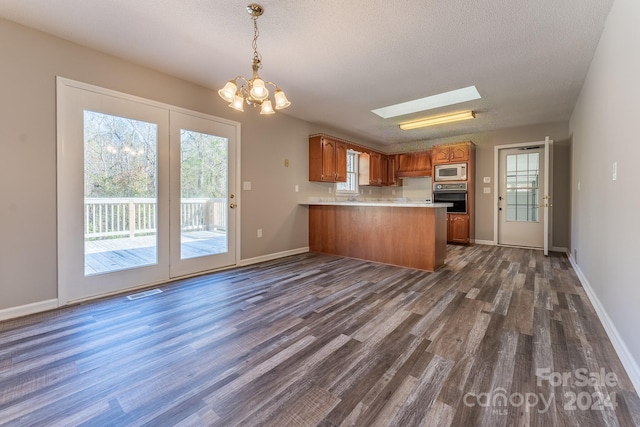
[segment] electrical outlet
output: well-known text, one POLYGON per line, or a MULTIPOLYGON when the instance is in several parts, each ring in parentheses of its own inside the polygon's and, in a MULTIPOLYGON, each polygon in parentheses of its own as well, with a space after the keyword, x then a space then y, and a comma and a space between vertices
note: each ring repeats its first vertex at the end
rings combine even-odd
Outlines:
POLYGON ((491 187, 483 187, 483 193, 486 194, 490 194, 491 192, 491 187))
POLYGON ((397 194, 396 193, 396 192, 393 188, 391 191, 392 196, 393 195, 397 194))
POLYGON ((257 229, 257 238, 261 238, 263 237, 263 233, 262 229, 257 229))
POLYGON ((331 194, 332 192, 332 187, 329 187, 328 189, 328 193, 331 194))
POLYGON ((251 182, 247 181, 245 182, 243 182, 243 190, 251 190, 251 182))

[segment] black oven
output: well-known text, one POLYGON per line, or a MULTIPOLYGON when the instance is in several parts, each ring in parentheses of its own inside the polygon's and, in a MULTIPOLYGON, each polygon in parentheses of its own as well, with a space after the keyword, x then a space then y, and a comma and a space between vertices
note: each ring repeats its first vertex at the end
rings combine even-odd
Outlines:
POLYGON ((467 183, 443 183, 434 185, 433 198, 433 203, 451 203, 454 205, 447 208, 447 212, 452 213, 467 213, 467 183))

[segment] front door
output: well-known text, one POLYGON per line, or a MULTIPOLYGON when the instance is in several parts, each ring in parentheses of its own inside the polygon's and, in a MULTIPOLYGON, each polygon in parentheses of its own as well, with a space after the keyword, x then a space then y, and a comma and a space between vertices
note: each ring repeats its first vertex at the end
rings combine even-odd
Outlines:
POLYGON ((498 213, 498 244, 539 248, 543 248, 545 243, 545 232, 543 204, 545 199, 544 188, 545 171, 544 167, 545 153, 544 146, 531 146, 499 150, 498 213))
POLYGON ((234 265, 236 261, 236 150, 240 126, 236 123, 60 78, 58 84, 58 275, 59 305, 161 282, 177 277, 234 265))

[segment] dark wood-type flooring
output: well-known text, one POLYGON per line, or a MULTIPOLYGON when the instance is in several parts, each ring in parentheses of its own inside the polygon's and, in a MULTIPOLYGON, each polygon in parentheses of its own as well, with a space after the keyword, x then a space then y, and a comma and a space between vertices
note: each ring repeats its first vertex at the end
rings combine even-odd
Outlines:
POLYGON ((333 256, 310 253, 162 285, 163 293, 132 301, 118 296, 0 323, 0 425, 33 426, 162 426, 167 425, 378 426, 619 426, 640 425, 640 401, 565 255, 543 256, 540 251, 479 245, 471 247, 449 246, 446 266, 434 273, 333 256))

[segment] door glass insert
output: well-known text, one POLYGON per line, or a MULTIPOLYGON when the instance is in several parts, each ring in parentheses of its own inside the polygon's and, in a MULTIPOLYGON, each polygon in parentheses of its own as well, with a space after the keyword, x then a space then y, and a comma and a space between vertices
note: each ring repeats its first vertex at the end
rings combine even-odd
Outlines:
POLYGON ((506 221, 531 222, 539 222, 539 175, 540 163, 539 153, 521 153, 523 154, 506 155, 506 221))
POLYGON ((85 110, 84 117, 84 268, 85 276, 157 264, 157 153, 158 131, 157 124, 85 110))
POLYGON ((181 259, 186 259, 228 252, 228 138, 182 129, 180 133, 181 166, 180 179, 181 204, 180 208, 181 226, 180 253, 181 259))

